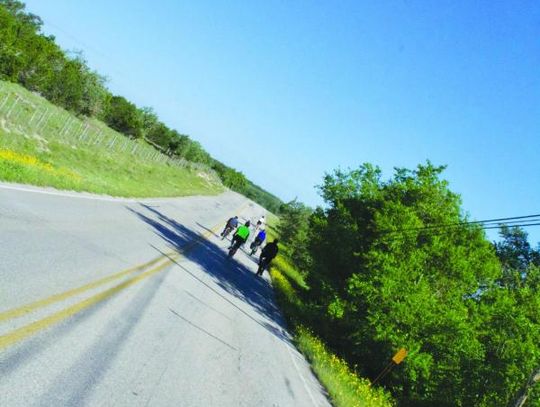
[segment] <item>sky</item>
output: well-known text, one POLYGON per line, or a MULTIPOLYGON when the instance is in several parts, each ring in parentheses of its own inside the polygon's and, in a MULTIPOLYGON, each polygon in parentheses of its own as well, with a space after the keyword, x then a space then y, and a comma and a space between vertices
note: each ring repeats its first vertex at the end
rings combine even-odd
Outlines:
MULTIPOLYGON (((464 209, 474 220, 540 214, 540 3, 533 1, 402 0, 398 1, 194 1, 162 0, 155 2, 136 0, 26 0, 27 9, 43 18, 45 33, 54 35, 63 49, 82 50, 90 66, 108 78, 108 88, 141 106, 152 106, 166 124, 200 142, 216 158, 245 173, 247 177, 284 200, 298 199, 313 206, 323 203, 314 186, 320 184, 324 174, 338 168, 355 168, 366 161, 381 166, 385 177, 391 177, 394 167, 412 168, 427 161, 448 166, 444 174, 454 192, 461 194, 464 209)), ((540 227, 528 228, 532 242, 540 242, 540 227)))

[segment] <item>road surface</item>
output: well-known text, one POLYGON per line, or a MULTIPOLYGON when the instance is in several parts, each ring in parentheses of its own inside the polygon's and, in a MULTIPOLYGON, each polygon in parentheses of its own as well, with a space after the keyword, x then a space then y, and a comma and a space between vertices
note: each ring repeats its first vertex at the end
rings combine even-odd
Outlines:
POLYGON ((324 392, 304 359, 293 346, 275 302, 267 274, 263 279, 255 277, 256 263, 240 250, 232 261, 226 257, 226 244, 217 235, 227 217, 236 214, 245 219, 257 219, 264 210, 236 193, 228 192, 216 197, 131 200, 111 199, 0 183, 0 406, 329 406, 324 392))

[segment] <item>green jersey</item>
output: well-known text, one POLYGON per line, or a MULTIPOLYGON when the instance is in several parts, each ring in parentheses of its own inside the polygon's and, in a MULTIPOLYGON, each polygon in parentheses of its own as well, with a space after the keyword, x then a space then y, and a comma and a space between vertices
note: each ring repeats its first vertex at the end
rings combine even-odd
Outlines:
POLYGON ((249 236, 250 232, 250 231, 249 227, 243 225, 239 227, 236 232, 236 236, 238 236, 244 240, 245 242, 249 236))

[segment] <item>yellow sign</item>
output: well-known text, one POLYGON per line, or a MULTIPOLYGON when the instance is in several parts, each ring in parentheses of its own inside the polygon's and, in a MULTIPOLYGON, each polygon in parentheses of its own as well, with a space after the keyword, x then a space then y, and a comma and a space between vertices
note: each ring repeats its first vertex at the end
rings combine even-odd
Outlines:
POLYGON ((400 364, 405 358, 407 354, 407 350, 405 348, 401 348, 393 357, 392 359, 395 364, 400 364))

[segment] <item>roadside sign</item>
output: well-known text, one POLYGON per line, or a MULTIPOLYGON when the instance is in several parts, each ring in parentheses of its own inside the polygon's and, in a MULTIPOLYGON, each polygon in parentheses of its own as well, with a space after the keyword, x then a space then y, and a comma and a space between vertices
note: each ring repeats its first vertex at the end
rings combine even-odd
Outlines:
POLYGON ((393 357, 392 360, 396 365, 401 363, 405 358, 407 354, 407 350, 405 348, 401 348, 393 357))

